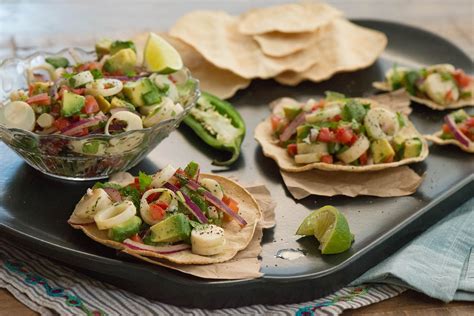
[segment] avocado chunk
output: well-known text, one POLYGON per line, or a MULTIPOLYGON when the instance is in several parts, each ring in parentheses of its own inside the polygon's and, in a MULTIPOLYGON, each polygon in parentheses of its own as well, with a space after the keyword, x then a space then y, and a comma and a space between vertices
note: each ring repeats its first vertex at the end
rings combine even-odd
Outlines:
POLYGON ((130 110, 135 110, 135 109, 134 105, 121 99, 117 97, 113 97, 110 103, 110 107, 113 108, 117 108, 124 107, 129 109, 130 110))
POLYGON ((69 62, 67 58, 63 57, 49 57, 44 60, 55 68, 64 68, 68 66, 69 66, 69 62))
POLYGON ((386 162, 390 160, 394 157, 395 153, 394 150, 387 139, 378 139, 374 141, 373 141, 370 147, 371 152, 373 157, 374 163, 382 163, 386 162))
POLYGON ((186 240, 190 237, 191 227, 188 218, 183 214, 177 213, 152 226, 150 229, 151 233, 151 241, 156 242, 160 242, 171 243, 186 240))
POLYGON ((109 112, 111 108, 111 104, 110 103, 106 98, 101 95, 98 95, 94 97, 98 103, 100 109, 103 113, 107 113, 109 112))
POLYGON ((298 106, 284 106, 283 109, 285 116, 288 120, 292 120, 298 116, 302 111, 302 108, 298 106))
POLYGON ((97 55, 99 59, 105 55, 109 54, 111 49, 112 41, 109 39, 102 39, 95 44, 95 50, 97 55))
POLYGON ((403 159, 417 157, 421 154, 422 148, 422 143, 420 139, 418 138, 414 138, 405 141, 404 145, 403 154, 403 159))
POLYGON ((80 113, 85 104, 85 99, 83 96, 75 94, 71 92, 65 91, 63 95, 63 102, 62 106, 61 111, 62 116, 67 117, 73 116, 74 115, 80 113))
POLYGON ((306 125, 302 125, 298 126, 296 130, 297 134, 297 141, 299 142, 303 142, 304 139, 309 135, 311 130, 313 127, 312 125, 304 124, 306 125))
POLYGON ((108 234, 109 238, 115 241, 121 242, 130 237, 138 233, 139 232, 142 221, 138 216, 134 216, 128 220, 109 229, 108 234))
MULTIPOLYGON (((157 91, 157 87, 153 84, 149 78, 144 78, 137 81, 125 83, 123 88, 123 92, 127 99, 136 107, 140 106, 144 106, 146 104, 150 104, 145 102, 144 96, 153 91, 157 91)), ((150 101, 149 99, 146 101, 150 101)))
POLYGON ((123 49, 119 51, 107 59, 104 65, 104 70, 110 73, 121 73, 126 74, 126 73, 134 71, 137 61, 137 57, 135 52, 132 49, 128 48, 127 49, 123 49))
POLYGON ((464 121, 465 120, 469 118, 469 115, 462 109, 456 111, 455 112, 450 114, 450 116, 454 119, 455 123, 459 123, 464 121))
POLYGON ((110 46, 110 54, 113 55, 119 51, 123 49, 132 49, 136 54, 136 49, 135 44, 131 41, 124 41, 116 40, 118 41, 113 41, 110 46))

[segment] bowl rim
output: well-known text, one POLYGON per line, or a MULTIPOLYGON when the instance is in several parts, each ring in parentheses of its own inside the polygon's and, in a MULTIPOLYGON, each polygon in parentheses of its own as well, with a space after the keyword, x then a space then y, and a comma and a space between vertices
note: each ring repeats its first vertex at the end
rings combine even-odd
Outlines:
MULTIPOLYGON (((147 134, 152 131, 168 125, 172 122, 181 121, 187 114, 187 113, 197 101, 201 95, 200 84, 199 80, 193 76, 191 72, 187 67, 183 66, 181 70, 185 70, 188 74, 188 78, 196 83, 195 89, 193 89, 193 98, 188 103, 186 107, 183 106, 184 110, 182 115, 178 115, 173 118, 168 119, 151 126, 137 130, 132 130, 113 135, 107 134, 91 134, 84 136, 72 136, 61 134, 40 134, 30 131, 18 128, 10 128, 0 123, 0 131, 5 130, 12 133, 22 133, 39 140, 44 139, 58 139, 78 141, 85 140, 93 140, 97 138, 107 140, 125 137, 138 132, 147 134)), ((37 57, 47 55, 58 55, 68 53, 74 58, 74 53, 70 52, 78 51, 84 54, 92 55, 96 52, 77 47, 67 47, 55 52, 37 51, 23 58, 15 57, 10 57, 5 59, 0 62, 0 69, 11 63, 28 61, 37 57)), ((0 100, 0 107, 4 105, 6 100, 0 100)))

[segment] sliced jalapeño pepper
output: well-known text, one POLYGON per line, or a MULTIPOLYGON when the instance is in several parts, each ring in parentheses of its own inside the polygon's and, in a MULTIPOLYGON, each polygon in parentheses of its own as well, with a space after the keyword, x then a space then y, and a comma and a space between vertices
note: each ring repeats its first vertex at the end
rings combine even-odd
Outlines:
POLYGON ((197 102, 196 107, 191 110, 189 115, 184 119, 184 123, 190 127, 204 142, 216 149, 230 152, 232 154, 229 160, 221 161, 214 160, 212 164, 220 166, 229 166, 239 158, 241 145, 245 135, 246 129, 245 124, 242 118, 235 108, 229 103, 220 99, 217 97, 202 91, 202 95, 197 102))

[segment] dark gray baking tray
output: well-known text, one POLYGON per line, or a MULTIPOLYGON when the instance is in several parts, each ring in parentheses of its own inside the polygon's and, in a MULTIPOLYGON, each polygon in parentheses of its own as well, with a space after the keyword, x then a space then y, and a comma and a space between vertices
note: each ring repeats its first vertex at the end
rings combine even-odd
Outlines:
MULTIPOLYGON (((160 145, 133 172, 140 170, 153 172, 168 163, 183 167, 190 159, 198 160, 204 171, 214 171, 239 178, 241 183, 263 183, 268 187, 278 204, 276 211, 277 227, 265 232, 263 241, 262 270, 266 276, 254 280, 220 281, 202 280, 134 260, 92 241, 80 232, 70 228, 66 221, 75 204, 92 183, 79 183, 63 182, 44 176, 24 163, 4 145, 0 143, 0 231, 18 242, 44 255, 59 260, 84 271, 100 279, 145 296, 178 305, 214 308, 262 303, 278 303, 299 302, 323 296, 345 285, 376 264, 474 195, 474 157, 454 147, 432 146, 427 161, 411 166, 420 174, 425 173, 425 180, 415 195, 399 198, 349 197, 309 197, 299 202, 293 200, 284 186, 276 165, 272 160, 264 157, 260 148, 253 138, 253 128, 269 114, 267 104, 273 99, 284 96, 300 98, 322 95, 325 90, 337 90, 352 96, 368 95, 374 93, 371 82, 382 79, 385 70, 395 61, 401 64, 417 64, 452 63, 472 73, 473 67, 469 57, 453 45, 433 34, 404 25, 378 21, 358 20, 359 24, 383 31, 389 37, 389 45, 384 55, 370 68, 357 72, 337 75, 331 80, 318 84, 306 82, 296 87, 283 87, 272 81, 257 81, 232 99, 247 122, 247 136, 243 145, 243 155, 233 168, 224 172, 208 163, 217 156, 184 125, 160 145), (345 212, 356 239, 350 251, 338 255, 320 256, 314 238, 297 239, 293 234, 301 221, 309 211, 326 204, 333 204, 345 212), (300 248, 308 252, 305 257, 291 261, 275 258, 276 253, 283 248, 300 248)), ((413 103, 412 120, 422 133, 430 133, 438 129, 444 114, 413 103)))

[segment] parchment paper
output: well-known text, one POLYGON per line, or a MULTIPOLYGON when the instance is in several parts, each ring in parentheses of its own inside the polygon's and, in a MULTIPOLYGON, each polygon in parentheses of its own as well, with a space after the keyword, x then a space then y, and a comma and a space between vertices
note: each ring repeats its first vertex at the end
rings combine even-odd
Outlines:
POLYGON ((382 197, 386 197, 403 196, 413 194, 417 189, 424 179, 407 166, 401 166, 399 167, 364 173, 356 173, 340 171, 336 172, 324 171, 315 169, 299 173, 295 173, 280 171, 286 186, 295 199, 302 199, 310 195, 332 196, 337 195, 344 195, 352 197, 360 195, 366 195, 382 197))
POLYGON ((251 193, 258 203, 261 208, 262 214, 262 218, 257 225, 253 238, 248 247, 238 253, 232 260, 222 263, 203 265, 183 265, 171 263, 167 261, 153 258, 145 257, 138 255, 132 255, 153 264, 159 265, 198 277, 209 279, 249 279, 261 277, 260 264, 258 257, 261 252, 262 248, 260 243, 263 235, 263 229, 270 228, 275 225, 275 215, 274 211, 276 204, 272 199, 269 190, 263 185, 253 185, 245 188, 251 193))

